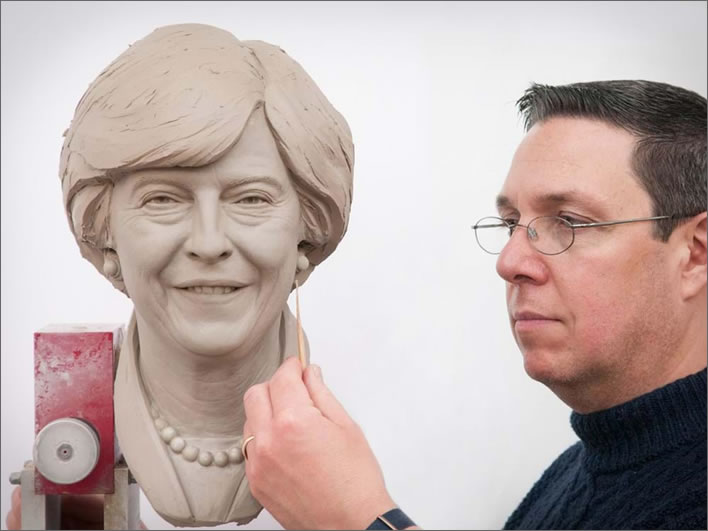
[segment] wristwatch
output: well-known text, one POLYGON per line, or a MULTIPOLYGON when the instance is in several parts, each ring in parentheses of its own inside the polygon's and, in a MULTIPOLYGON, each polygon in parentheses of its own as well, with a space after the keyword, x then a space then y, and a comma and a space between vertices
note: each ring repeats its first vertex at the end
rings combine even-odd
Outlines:
POLYGON ((395 508, 377 517, 367 528, 367 530, 402 530, 416 525, 400 508, 395 508))

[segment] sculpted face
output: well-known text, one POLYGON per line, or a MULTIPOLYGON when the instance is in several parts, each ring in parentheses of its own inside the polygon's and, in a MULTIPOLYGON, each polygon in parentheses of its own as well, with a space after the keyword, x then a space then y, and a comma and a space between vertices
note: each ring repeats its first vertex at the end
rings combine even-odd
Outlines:
POLYGON ((169 345, 175 343, 193 353, 216 355, 237 351, 245 355, 262 337, 282 311, 293 283, 297 259, 297 247, 303 232, 299 201, 261 109, 254 112, 237 144, 218 161, 203 167, 140 170, 120 179, 115 185, 112 196, 110 226, 126 287, 142 320, 169 345))
MULTIPOLYGON (((667 342, 672 341, 672 307, 679 298, 677 278, 672 277, 667 245, 652 237, 652 221, 617 226, 576 230, 575 243, 561 255, 547 256, 536 251, 529 242, 524 228, 516 231, 498 258, 497 271, 506 282, 507 305, 513 334, 522 352, 526 371, 531 377, 549 385, 563 399, 563 393, 572 393, 581 388, 589 392, 610 384, 631 387, 633 378, 639 378, 661 365, 667 342)), ((559 215, 577 223, 626 219, 653 215, 650 198, 632 174, 631 157, 635 140, 629 133, 597 121, 567 118, 553 118, 533 127, 518 148, 499 198, 499 216, 525 224, 538 215, 559 215)))

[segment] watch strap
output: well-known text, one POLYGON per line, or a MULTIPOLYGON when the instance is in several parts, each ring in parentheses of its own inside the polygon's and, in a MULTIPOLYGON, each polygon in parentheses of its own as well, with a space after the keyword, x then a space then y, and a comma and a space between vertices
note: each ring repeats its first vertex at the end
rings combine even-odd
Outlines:
POLYGON ((402 530, 416 525, 400 508, 395 508, 378 516, 367 528, 367 530, 402 530))

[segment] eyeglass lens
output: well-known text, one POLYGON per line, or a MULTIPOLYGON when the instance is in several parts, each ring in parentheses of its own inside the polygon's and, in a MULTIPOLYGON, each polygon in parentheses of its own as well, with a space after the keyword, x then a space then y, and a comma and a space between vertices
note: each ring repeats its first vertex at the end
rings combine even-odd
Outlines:
MULTIPOLYGON (((539 251, 545 254, 558 254, 566 250, 573 243, 573 228, 567 221, 555 216, 545 216, 534 219, 529 223, 528 228, 522 226, 522 230, 526 230, 531 244, 539 251)), ((475 233, 478 244, 487 252, 493 254, 500 254, 510 237, 518 227, 514 225, 509 226, 504 220, 494 217, 488 217, 480 220, 475 226, 475 233)))

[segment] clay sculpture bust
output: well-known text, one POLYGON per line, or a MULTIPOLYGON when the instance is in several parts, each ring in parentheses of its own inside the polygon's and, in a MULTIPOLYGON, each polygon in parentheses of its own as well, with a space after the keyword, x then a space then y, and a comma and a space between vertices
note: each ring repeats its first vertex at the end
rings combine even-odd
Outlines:
POLYGON ((156 511, 173 524, 183 526, 214 525, 232 521, 246 524, 262 510, 247 486, 240 447, 244 417, 242 398, 247 388, 270 377, 285 357, 297 355, 296 325, 286 301, 296 279, 302 284, 315 267, 333 252, 346 231, 351 203, 353 148, 349 127, 302 68, 280 48, 260 41, 240 41, 228 32, 208 25, 186 24, 158 28, 114 60, 85 91, 66 134, 59 166, 66 212, 81 253, 118 289, 130 297, 135 305, 117 367, 114 402, 119 443, 129 466, 156 511))

